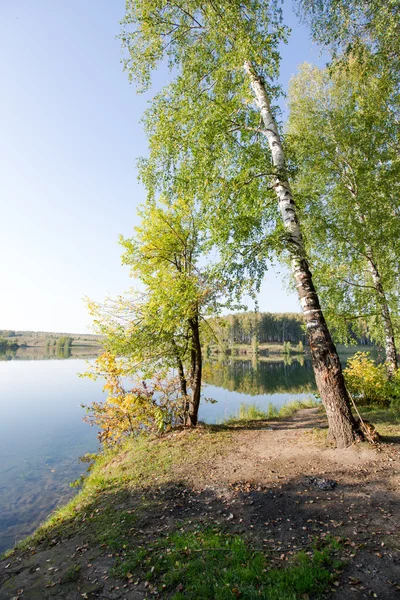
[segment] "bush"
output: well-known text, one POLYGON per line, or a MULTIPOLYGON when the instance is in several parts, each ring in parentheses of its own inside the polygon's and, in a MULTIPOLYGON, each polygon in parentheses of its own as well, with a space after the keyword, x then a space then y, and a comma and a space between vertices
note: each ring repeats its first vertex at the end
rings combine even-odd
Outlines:
POLYGON ((391 399, 391 405, 393 408, 400 409, 400 369, 395 372, 392 378, 388 383, 391 399))
POLYGON ((94 402, 89 405, 81 405, 87 413, 83 420, 99 429, 98 438, 106 446, 112 446, 122 442, 128 437, 147 432, 154 433, 161 433, 183 420, 183 401, 181 397, 179 382, 176 377, 155 377, 149 382, 139 381, 129 389, 125 389, 124 384, 129 383, 123 363, 110 353, 105 352, 96 360, 94 371, 84 374, 95 380, 101 376, 106 380, 103 390, 109 394, 105 402, 94 402))
MULTIPOLYGON (((348 360, 346 369, 344 371, 347 386, 354 399, 359 405, 368 406, 376 405, 381 406, 386 406, 390 404, 390 400, 394 393, 393 383, 388 381, 387 373, 384 364, 376 365, 368 352, 358 352, 348 360)), ((400 378, 397 383, 400 385, 400 378)))

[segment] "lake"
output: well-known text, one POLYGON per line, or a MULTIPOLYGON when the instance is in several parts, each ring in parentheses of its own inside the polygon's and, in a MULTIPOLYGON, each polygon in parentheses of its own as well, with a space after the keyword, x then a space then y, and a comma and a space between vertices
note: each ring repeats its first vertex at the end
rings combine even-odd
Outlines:
MULTIPOLYGON (((79 457, 99 449, 95 430, 81 420, 85 412, 80 405, 102 399, 102 383, 80 378, 76 375, 87 370, 86 360, 72 356, 68 358, 20 349, 17 353, 5 355, 0 363, 1 406, 0 440, 0 552, 12 547, 16 542, 32 532, 56 506, 63 503, 77 492, 68 485, 86 471, 86 465, 79 462, 79 457)), ((206 363, 204 396, 217 400, 217 404, 202 402, 199 415, 200 420, 210 423, 219 422, 236 413, 241 403, 255 403, 264 409, 271 403, 280 406, 288 401, 312 395, 316 388, 310 362, 301 357, 290 361, 264 359, 259 361, 236 359, 206 363)), ((90 350, 80 350, 80 356, 89 356, 90 350)))

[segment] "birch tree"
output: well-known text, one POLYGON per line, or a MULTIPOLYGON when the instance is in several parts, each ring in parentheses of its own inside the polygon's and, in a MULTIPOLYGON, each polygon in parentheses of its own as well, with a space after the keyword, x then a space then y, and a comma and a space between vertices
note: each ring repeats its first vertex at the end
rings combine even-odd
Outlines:
POLYGON ((356 59, 350 59, 346 69, 324 71, 310 65, 303 65, 298 76, 292 80, 290 92, 290 115, 288 125, 289 143, 297 171, 295 188, 302 207, 302 221, 307 231, 308 249, 323 303, 330 322, 344 325, 353 324, 358 319, 365 319, 369 325, 370 336, 385 347, 387 367, 390 377, 398 368, 395 338, 395 327, 399 313, 398 281, 399 273, 400 208, 399 187, 400 163, 398 157, 399 140, 395 113, 386 107, 397 105, 397 86, 390 74, 370 71, 367 79, 356 59))
POLYGON ((289 252, 294 277, 304 315, 317 385, 328 416, 330 435, 339 447, 346 447, 355 440, 357 433, 337 353, 327 326, 312 279, 289 178, 282 141, 278 126, 276 102, 279 92, 276 82, 279 65, 278 43, 287 36, 277 2, 212 0, 208 2, 189 0, 175 2, 154 0, 129 0, 121 38, 128 52, 126 67, 130 76, 144 90, 150 85, 152 73, 165 59, 172 70, 173 81, 154 98, 145 119, 150 148, 150 158, 142 163, 142 177, 150 195, 162 192, 171 198, 183 195, 200 204, 214 241, 233 272, 260 279, 264 273, 266 257, 271 246, 289 252), (279 213, 282 226, 275 227, 279 213))
POLYGON ((374 62, 387 70, 400 76, 400 5, 398 0, 296 0, 300 14, 310 25, 314 39, 331 51, 334 57, 356 56, 360 59, 374 62))

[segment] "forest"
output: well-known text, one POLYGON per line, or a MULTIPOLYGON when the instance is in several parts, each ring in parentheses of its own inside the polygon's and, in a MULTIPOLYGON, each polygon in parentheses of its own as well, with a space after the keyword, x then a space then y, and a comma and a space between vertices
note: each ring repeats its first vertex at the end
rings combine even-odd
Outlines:
MULTIPOLYGON (((238 312, 236 313, 209 319, 208 323, 213 332, 216 342, 223 345, 242 344, 248 345, 253 344, 277 343, 282 344, 287 341, 297 345, 300 341, 303 345, 307 345, 307 337, 304 318, 301 313, 274 313, 252 312, 238 312)), ((357 334, 354 334, 350 325, 347 331, 345 341, 356 345, 371 346, 375 343, 369 338, 367 324, 363 322, 364 330, 357 326, 357 334)), ((341 335, 336 338, 334 328, 332 332, 334 340, 339 343, 342 339, 341 335)))

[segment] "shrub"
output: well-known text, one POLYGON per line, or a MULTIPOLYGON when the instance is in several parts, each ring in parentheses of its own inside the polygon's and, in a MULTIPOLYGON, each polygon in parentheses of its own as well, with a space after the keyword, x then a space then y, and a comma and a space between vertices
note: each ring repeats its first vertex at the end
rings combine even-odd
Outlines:
POLYGON ((98 438, 104 445, 109 446, 122 442, 126 437, 133 436, 146 432, 157 433, 162 433, 176 423, 182 422, 184 405, 180 393, 179 380, 174 377, 155 377, 149 382, 139 381, 129 389, 125 389, 125 384, 129 382, 123 363, 110 353, 104 352, 97 360, 94 371, 85 374, 94 379, 100 376, 107 379, 103 389, 109 394, 105 402, 94 402, 88 406, 81 404, 87 413, 83 420, 99 429, 98 438))
POLYGON ((391 404, 393 408, 400 409, 400 369, 397 370, 388 384, 390 392, 391 398, 391 404))
POLYGON ((388 380, 386 370, 383 364, 376 365, 368 352, 358 352, 348 360, 344 374, 347 386, 350 392, 359 405, 369 406, 374 405, 384 406, 390 404, 390 399, 392 395, 391 384, 388 380))

